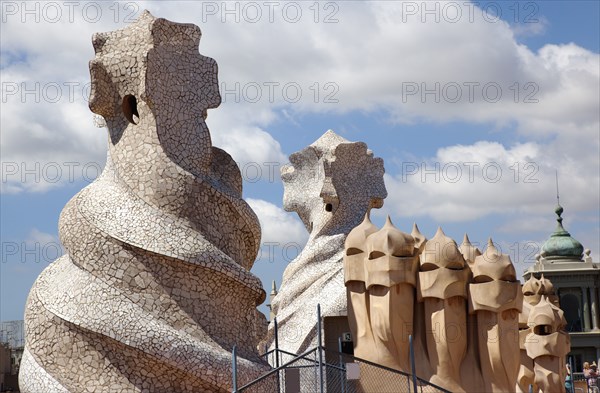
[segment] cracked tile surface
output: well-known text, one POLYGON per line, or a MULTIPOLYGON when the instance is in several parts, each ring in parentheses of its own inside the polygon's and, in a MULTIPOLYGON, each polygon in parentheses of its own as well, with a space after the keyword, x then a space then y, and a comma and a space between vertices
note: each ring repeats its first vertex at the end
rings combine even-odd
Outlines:
POLYGON ((224 392, 232 390, 231 349, 238 345, 238 373, 241 381, 253 379, 269 368, 257 358, 256 342, 264 335, 264 318, 255 308, 266 298, 260 280, 249 272, 260 246, 260 227, 256 215, 241 197, 242 178, 235 162, 225 151, 212 146, 205 120, 208 110, 220 104, 216 61, 197 53, 201 34, 197 26, 158 19, 146 11, 136 22, 121 30, 93 35, 96 57, 89 63, 92 82, 90 110, 103 117, 109 131, 107 164, 101 176, 66 203, 59 220, 59 235, 67 253, 45 269, 31 289, 26 309, 26 348, 20 375, 22 392, 224 392))

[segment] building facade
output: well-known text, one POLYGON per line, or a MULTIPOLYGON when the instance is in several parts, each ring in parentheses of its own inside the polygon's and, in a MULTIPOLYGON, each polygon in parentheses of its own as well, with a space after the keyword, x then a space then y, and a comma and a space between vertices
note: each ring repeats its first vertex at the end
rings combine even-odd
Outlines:
POLYGON ((569 356, 573 363, 575 371, 581 371, 583 362, 593 362, 600 363, 600 316, 599 309, 600 263, 592 261, 590 249, 584 250, 583 246, 566 231, 562 224, 562 217, 563 209, 559 204, 555 210, 557 217, 557 225, 556 229, 542 247, 534 265, 525 271, 523 277, 527 281, 532 275, 538 279, 542 276, 551 281, 567 321, 567 327, 571 340, 571 350, 569 356))
POLYGON ((16 321, 10 321, 0 322, 0 392, 7 391, 19 391, 18 380, 18 376, 21 359, 23 354, 24 340, 24 320, 18 320, 16 321))

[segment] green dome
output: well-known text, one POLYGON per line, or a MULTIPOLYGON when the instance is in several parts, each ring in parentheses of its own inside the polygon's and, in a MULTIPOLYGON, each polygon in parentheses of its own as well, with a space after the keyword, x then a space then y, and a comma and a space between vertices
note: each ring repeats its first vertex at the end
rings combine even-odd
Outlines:
POLYGON ((561 216, 563 209, 559 204, 554 211, 558 215, 557 222, 557 228, 547 241, 544 244, 541 249, 541 256, 548 260, 564 259, 577 260, 581 261, 584 249, 580 242, 570 236, 570 233, 565 230, 562 224, 562 218, 561 216))

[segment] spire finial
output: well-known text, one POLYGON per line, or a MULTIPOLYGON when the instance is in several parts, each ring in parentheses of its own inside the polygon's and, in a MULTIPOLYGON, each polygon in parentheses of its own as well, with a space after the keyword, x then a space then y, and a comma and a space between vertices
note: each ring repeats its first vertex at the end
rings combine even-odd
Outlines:
POLYGON ((274 279, 272 282, 271 291, 271 295, 273 296, 277 295, 277 289, 276 282, 274 279))
POLYGON ((558 215, 557 221, 559 224, 559 226, 562 226, 562 222, 563 220, 561 216, 564 210, 560 204, 559 193, 558 174, 558 170, 555 170, 556 185, 556 189, 557 205, 555 209, 555 213, 558 215))
POLYGON ((557 200, 557 205, 560 206, 559 193, 558 173, 558 170, 555 170, 556 187, 556 191, 557 195, 556 194, 557 200))

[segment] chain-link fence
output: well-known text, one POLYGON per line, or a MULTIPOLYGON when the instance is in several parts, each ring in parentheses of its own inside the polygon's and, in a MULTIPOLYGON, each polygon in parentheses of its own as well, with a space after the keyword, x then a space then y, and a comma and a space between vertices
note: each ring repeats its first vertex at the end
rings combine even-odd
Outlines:
MULTIPOLYGON (((342 352, 343 347, 341 336, 339 340, 339 351, 328 350, 322 344, 322 323, 320 305, 317 305, 317 321, 316 325, 318 346, 300 355, 295 354, 279 349, 278 342, 278 326, 276 317, 274 321, 274 339, 275 349, 266 353, 261 357, 274 368, 261 377, 251 382, 245 381, 238 381, 237 370, 237 352, 234 346, 232 362, 234 393, 349 393, 450 393, 445 390, 413 375, 367 361, 342 352)), ((412 337, 409 337, 412 369, 414 369, 414 355, 412 343, 412 337)))
POLYGON ((359 393, 365 392, 396 393, 411 393, 413 390, 412 381, 409 374, 404 373, 363 360, 347 354, 325 350, 328 359, 333 359, 335 355, 339 358, 336 371, 329 364, 327 365, 326 384, 327 392, 359 393))
POLYGON ((413 379, 411 375, 357 358, 351 355, 329 350, 322 347, 317 347, 300 355, 296 355, 280 350, 271 351, 264 355, 271 365, 276 367, 263 376, 238 388, 235 392, 244 393, 306 393, 310 392, 319 393, 323 392, 334 393, 365 393, 369 392, 386 393, 443 393, 447 391, 418 378, 413 379))

